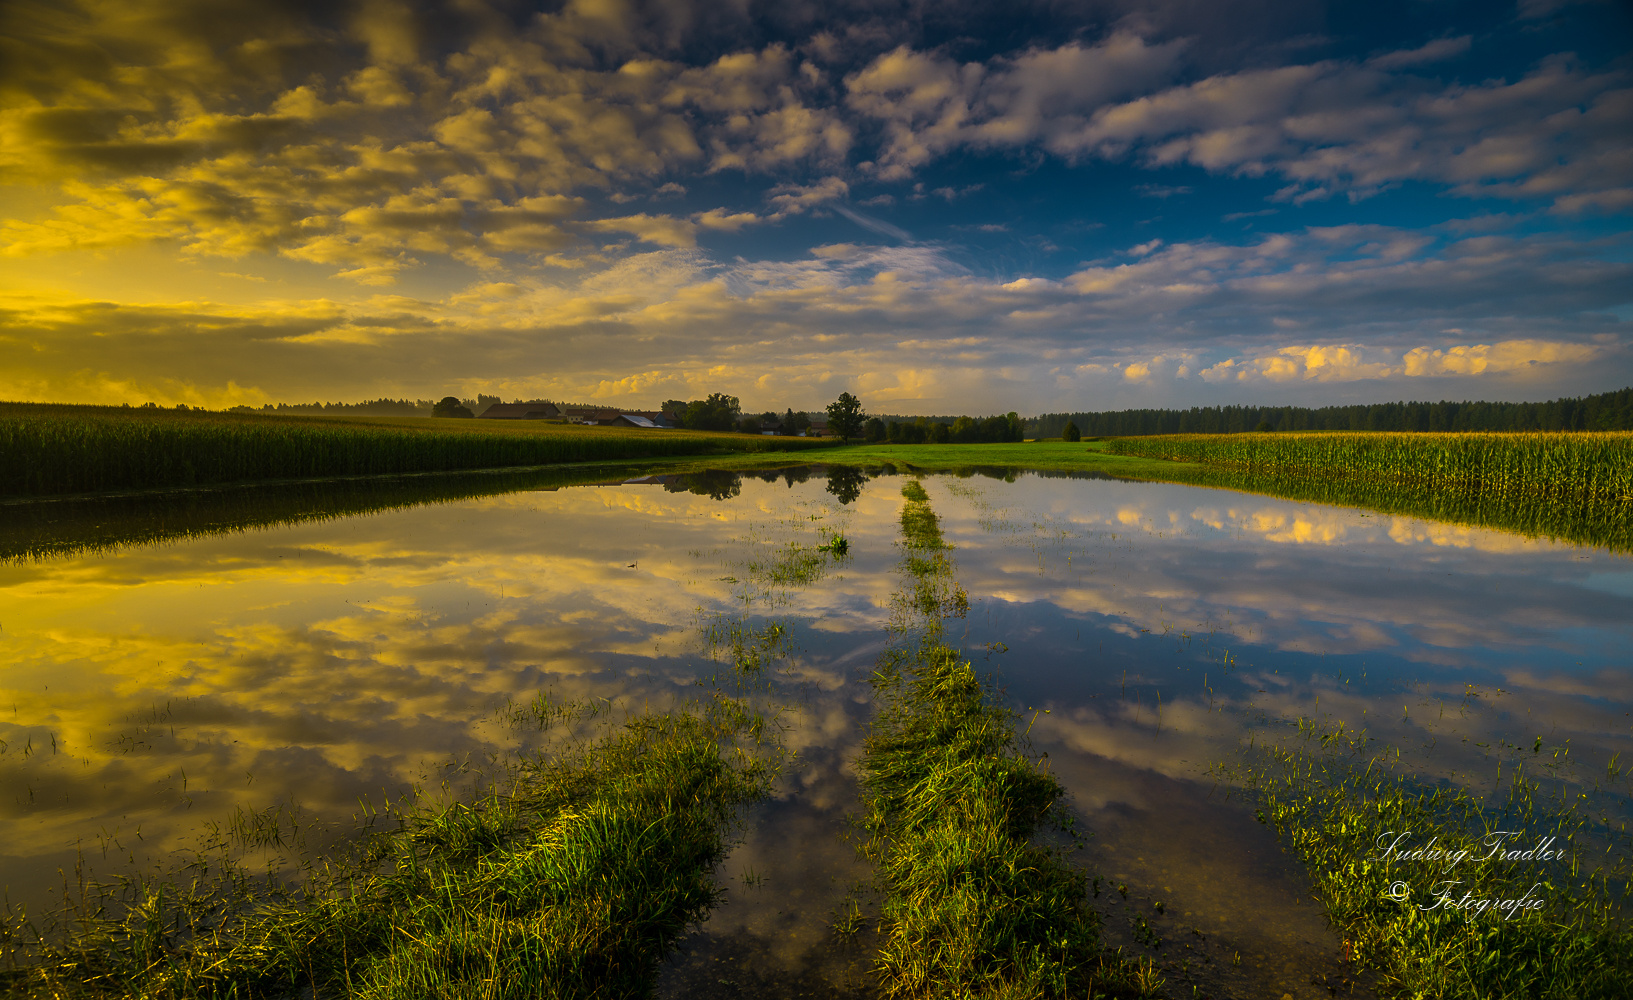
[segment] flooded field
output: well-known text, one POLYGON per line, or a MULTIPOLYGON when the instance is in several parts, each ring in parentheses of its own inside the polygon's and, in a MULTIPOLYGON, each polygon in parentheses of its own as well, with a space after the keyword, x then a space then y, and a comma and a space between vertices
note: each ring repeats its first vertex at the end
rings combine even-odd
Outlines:
MULTIPOLYGON (((762 662, 791 762, 772 800, 753 807, 720 876, 726 899, 665 966, 660 996, 869 995, 874 937, 833 933, 853 903, 867 916, 871 866, 857 857, 858 762, 875 708, 869 678, 900 632, 902 475, 807 469, 744 475, 721 473, 517 492, 122 546, 8 560, 0 572, 0 875, 13 913, 46 914, 80 876, 162 864, 215 831, 282 809, 322 838, 412 792, 453 798, 494 763, 543 739, 506 712, 537 697, 606 706, 603 717, 664 707, 708 688, 725 663, 762 662)), ((1633 561, 1623 554, 1402 517, 1179 485, 1027 474, 923 476, 963 601, 944 621, 944 641, 993 678, 1089 836, 1074 859, 1091 873, 1106 940, 1163 964, 1174 996, 1327 996, 1349 973, 1304 871, 1227 773, 1245 744, 1282 739, 1300 718, 1369 731, 1429 780, 1483 794, 1497 788, 1512 754, 1567 762, 1561 778, 1609 774, 1633 746, 1633 561)), ((1625 799, 1625 778, 1596 791, 1613 812, 1625 799)))

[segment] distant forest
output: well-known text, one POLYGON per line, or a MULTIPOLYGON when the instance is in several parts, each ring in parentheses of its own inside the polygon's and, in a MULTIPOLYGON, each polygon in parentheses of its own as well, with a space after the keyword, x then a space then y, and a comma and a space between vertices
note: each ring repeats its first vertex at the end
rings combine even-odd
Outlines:
MULTIPOLYGON (((232 407, 230 412, 296 415, 349 415, 431 417, 437 401, 428 399, 416 400, 382 398, 358 403, 323 402, 266 404, 260 407, 243 405, 232 407)), ((502 402, 500 397, 479 394, 475 399, 462 399, 461 404, 474 413, 480 413, 490 405, 502 402)), ((525 402, 544 402, 536 399, 525 402)), ((518 398, 512 402, 524 402, 518 398)))
POLYGON ((230 412, 313 415, 361 415, 384 416, 431 416, 436 400, 380 399, 355 403, 329 403, 315 402, 308 404, 266 404, 260 407, 241 405, 230 408, 230 412))
POLYGON ((1036 438, 1059 438, 1068 422, 1074 423, 1084 437, 1127 436, 1186 433, 1235 433, 1259 430, 1287 431, 1326 430, 1377 431, 1472 431, 1633 430, 1633 387, 1613 392, 1533 403, 1473 402, 1402 402, 1314 408, 1286 406, 1278 407, 1228 406, 1175 409, 1136 409, 1108 412, 1052 413, 1026 419, 1026 436, 1036 438))

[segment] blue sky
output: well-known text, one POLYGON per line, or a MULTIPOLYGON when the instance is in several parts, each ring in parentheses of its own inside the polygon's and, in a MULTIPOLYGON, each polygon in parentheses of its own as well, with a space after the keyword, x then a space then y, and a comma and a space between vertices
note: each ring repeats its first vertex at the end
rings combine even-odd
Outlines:
POLYGON ((943 413, 1442 398, 1540 399, 1632 384, 1633 10, 1626 2, 1140 3, 522 3, 12 2, 0 10, 0 398, 200 404, 484 393, 643 405, 724 390, 752 409, 816 408, 848 389, 877 411, 943 413))

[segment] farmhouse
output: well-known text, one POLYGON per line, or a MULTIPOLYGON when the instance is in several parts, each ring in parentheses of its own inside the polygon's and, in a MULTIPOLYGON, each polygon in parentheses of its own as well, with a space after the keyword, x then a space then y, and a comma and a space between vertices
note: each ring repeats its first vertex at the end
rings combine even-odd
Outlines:
POLYGON ((624 411, 613 409, 578 407, 567 407, 561 410, 562 417, 568 422, 587 425, 656 428, 666 426, 661 414, 655 411, 624 411))
POLYGON ((493 403, 477 416, 484 419, 559 419, 563 413, 552 402, 536 402, 532 403, 493 403))

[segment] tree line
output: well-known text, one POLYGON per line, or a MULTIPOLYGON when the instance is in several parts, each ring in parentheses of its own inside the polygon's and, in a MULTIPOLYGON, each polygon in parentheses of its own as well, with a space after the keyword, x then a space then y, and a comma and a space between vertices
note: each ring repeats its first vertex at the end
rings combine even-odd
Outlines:
POLYGON ((781 415, 772 409, 758 414, 743 414, 739 398, 721 393, 711 393, 705 399, 687 401, 667 399, 660 409, 667 419, 687 429, 758 434, 770 432, 786 436, 797 436, 805 433, 813 426, 809 414, 789 408, 781 415))
POLYGON ((441 414, 437 412, 439 407, 445 410, 461 406, 473 414, 482 412, 490 405, 502 402, 501 397, 480 394, 474 399, 463 399, 456 397, 445 397, 440 400, 383 398, 355 403, 328 402, 265 404, 259 407, 240 405, 229 408, 228 412, 295 415, 344 415, 428 417, 441 414))
POLYGON ((415 400, 382 398, 358 403, 325 403, 321 402, 288 404, 284 403, 268 404, 258 407, 244 405, 232 406, 228 412, 302 415, 362 415, 385 416, 430 416, 436 404, 436 400, 415 400))
POLYGON ((1007 414, 978 418, 963 416, 949 419, 925 417, 899 420, 870 417, 862 424, 862 436, 871 443, 917 444, 1020 442, 1025 439, 1024 421, 1013 411, 1007 414))
POLYGON ((1473 402, 1401 402, 1312 408, 1289 406, 1274 407, 1226 406, 1043 414, 1025 421, 1027 437, 1059 438, 1069 422, 1086 436, 1131 436, 1186 433, 1236 433, 1252 431, 1510 431, 1633 430, 1633 387, 1616 391, 1537 403, 1473 402))

